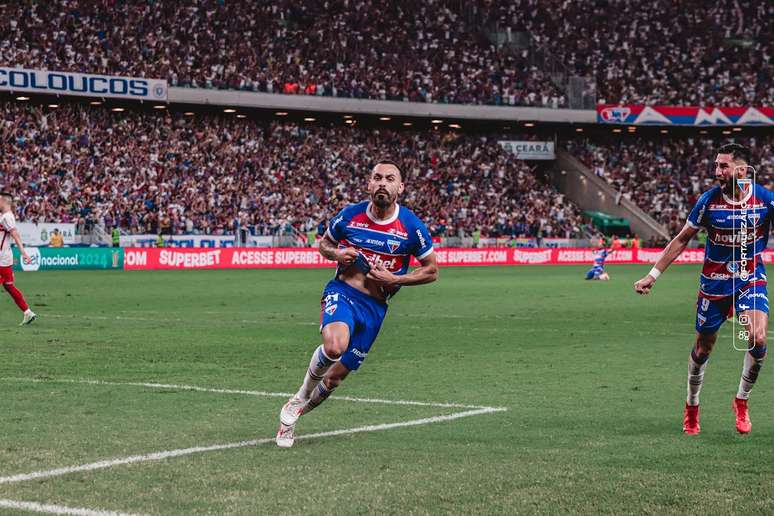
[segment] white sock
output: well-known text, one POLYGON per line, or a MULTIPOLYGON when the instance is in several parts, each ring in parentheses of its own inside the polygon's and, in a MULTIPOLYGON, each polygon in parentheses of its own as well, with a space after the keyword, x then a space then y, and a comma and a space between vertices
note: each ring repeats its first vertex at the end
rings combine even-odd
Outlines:
POLYGON ((751 352, 746 352, 744 357, 743 368, 739 386, 737 394, 737 398, 747 400, 752 389, 756 381, 765 357, 765 352, 759 357, 753 356, 751 352))
POLYGON ((686 401, 687 405, 694 406, 699 405, 699 397, 703 382, 705 369, 708 361, 708 356, 702 363, 699 358, 693 349, 689 357, 687 391, 687 397, 686 401))
POLYGON ((33 314, 32 310, 28 308, 24 313, 24 315, 29 315, 33 314))
POLYGON ((295 396, 307 400, 323 378, 325 374, 336 361, 330 359, 325 353, 321 344, 315 351, 312 356, 309 367, 306 374, 302 385, 295 396))

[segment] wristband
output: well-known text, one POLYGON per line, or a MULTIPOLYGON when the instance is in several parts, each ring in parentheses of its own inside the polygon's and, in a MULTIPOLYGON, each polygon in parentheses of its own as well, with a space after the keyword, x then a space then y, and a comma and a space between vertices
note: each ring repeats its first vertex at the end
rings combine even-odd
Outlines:
POLYGON ((655 279, 653 280, 657 280, 661 274, 661 271, 660 271, 654 266, 648 274, 650 275, 655 279))

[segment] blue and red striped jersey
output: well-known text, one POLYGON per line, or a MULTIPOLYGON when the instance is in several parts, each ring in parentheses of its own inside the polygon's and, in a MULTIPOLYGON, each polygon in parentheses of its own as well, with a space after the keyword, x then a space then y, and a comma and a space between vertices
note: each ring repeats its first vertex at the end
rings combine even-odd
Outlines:
POLYGON ((694 228, 706 228, 707 238, 705 249, 705 259, 700 278, 700 296, 712 299, 719 299, 756 284, 766 284, 765 268, 761 258, 762 251, 766 249, 769 233, 771 215, 774 208, 774 194, 758 184, 751 184, 745 196, 737 201, 727 196, 719 185, 702 194, 688 217, 687 224, 694 228))
POLYGON ((430 234, 420 219, 411 210, 397 204, 395 212, 389 219, 379 220, 372 214, 370 201, 364 201, 345 208, 331 220, 326 234, 341 247, 354 247, 372 264, 380 264, 394 274, 402 275, 407 273, 411 257, 422 259, 434 252, 430 234))

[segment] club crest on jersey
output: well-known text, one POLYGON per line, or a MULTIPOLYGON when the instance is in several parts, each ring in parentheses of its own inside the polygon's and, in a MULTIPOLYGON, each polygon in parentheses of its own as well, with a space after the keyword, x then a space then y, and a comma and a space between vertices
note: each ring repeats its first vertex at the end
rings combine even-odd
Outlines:
POLYGON ((395 240, 387 240, 386 244, 390 250, 390 252, 394 253, 398 248, 400 246, 400 242, 395 240))
POLYGON ((744 178, 746 179, 737 179, 737 184, 739 188, 741 193, 746 196, 752 189, 752 179, 748 179, 744 178))
POLYGON ((325 307, 325 312, 330 316, 332 316, 335 312, 337 308, 337 304, 332 304, 325 307))
POLYGON ((750 214, 749 217, 750 221, 752 225, 757 225, 760 219, 760 214, 758 213, 754 213, 756 214, 750 214))

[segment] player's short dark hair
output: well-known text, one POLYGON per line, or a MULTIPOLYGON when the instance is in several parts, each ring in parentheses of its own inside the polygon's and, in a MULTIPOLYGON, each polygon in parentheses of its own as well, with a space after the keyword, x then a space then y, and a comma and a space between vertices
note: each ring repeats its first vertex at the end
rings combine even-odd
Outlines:
POLYGON ((749 148, 743 145, 736 143, 728 143, 721 146, 718 150, 718 154, 730 154, 734 160, 743 160, 747 165, 751 164, 751 160, 752 156, 749 148))
POLYGON ((377 160, 376 160, 374 164, 374 169, 378 165, 382 164, 391 165, 395 167, 399 172, 401 179, 404 183, 406 178, 402 168, 400 164, 396 160, 389 158, 382 158, 377 160))
POLYGON ((13 194, 7 191, 0 191, 0 197, 6 198, 7 200, 12 201, 13 199, 13 194))

